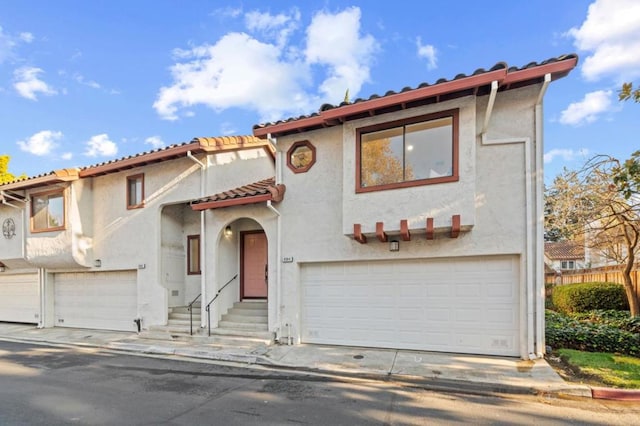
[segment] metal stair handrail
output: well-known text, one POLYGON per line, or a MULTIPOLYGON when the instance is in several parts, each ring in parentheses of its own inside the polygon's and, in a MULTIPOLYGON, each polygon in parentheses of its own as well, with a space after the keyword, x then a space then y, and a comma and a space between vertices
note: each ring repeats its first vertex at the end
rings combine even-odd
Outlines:
POLYGON ((190 315, 190 335, 193 335, 193 306, 197 300, 201 297, 201 293, 189 303, 187 307, 188 310, 190 315))
POLYGON ((210 302, 206 305, 205 309, 207 313, 208 329, 208 336, 211 336, 210 329, 211 331, 210 316, 210 306, 227 286, 238 277, 238 274, 237 274, 233 277, 225 284, 220 288, 210 302))

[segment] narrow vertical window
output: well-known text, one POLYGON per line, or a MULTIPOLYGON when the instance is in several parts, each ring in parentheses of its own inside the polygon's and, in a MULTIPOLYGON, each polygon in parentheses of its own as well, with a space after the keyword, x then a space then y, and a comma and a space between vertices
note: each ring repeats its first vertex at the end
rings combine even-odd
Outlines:
POLYGON ((142 174, 127 177, 127 208, 131 209, 144 207, 144 175, 142 174))
POLYGON ((200 251, 200 235, 188 235, 187 254, 187 273, 190 275, 201 274, 200 251))

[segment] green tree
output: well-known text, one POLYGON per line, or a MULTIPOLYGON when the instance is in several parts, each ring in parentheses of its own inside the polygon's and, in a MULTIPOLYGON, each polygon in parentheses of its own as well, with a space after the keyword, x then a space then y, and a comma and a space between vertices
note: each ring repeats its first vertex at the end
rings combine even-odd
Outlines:
POLYGON ((640 88, 633 89, 633 83, 629 82, 623 84, 621 89, 619 92, 619 101, 626 101, 632 98, 636 103, 640 103, 640 88))
POLYGON ((632 316, 640 316, 639 295, 635 292, 631 274, 640 253, 640 176, 640 151, 633 154, 631 158, 623 163, 613 157, 601 155, 590 158, 579 171, 570 171, 565 169, 561 175, 557 176, 547 193, 545 225, 567 239, 584 241, 585 246, 606 259, 621 265, 625 288, 632 316))
POLYGON ((27 177, 24 174, 16 178, 13 174, 8 171, 8 167, 10 159, 9 155, 0 155, 0 184, 11 182, 17 179, 23 179, 27 177))

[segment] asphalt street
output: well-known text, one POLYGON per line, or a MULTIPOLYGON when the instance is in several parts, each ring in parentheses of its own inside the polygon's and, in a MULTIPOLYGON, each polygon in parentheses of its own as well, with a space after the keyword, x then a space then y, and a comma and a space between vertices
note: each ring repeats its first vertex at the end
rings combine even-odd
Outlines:
POLYGON ((191 362, 162 357, 133 356, 104 350, 0 341, 0 425, 7 425, 180 425, 184 424, 237 425, 328 425, 497 424, 544 424, 627 425, 636 423, 640 415, 640 404, 546 399, 539 397, 506 398, 465 394, 445 394, 385 381, 363 380, 334 376, 206 362, 191 362))

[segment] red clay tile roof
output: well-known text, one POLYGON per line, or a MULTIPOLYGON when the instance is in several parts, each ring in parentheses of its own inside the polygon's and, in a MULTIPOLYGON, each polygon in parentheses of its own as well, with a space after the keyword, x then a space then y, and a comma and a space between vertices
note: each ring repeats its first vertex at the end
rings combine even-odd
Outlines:
POLYGON ((556 260, 567 260, 584 259, 584 246, 572 241, 562 241, 560 242, 545 242, 545 246, 544 248, 545 254, 549 259, 556 260))
POLYGON ((489 93, 493 81, 499 82, 499 92, 542 82, 546 74, 550 74, 552 81, 564 77, 577 65, 578 57, 574 53, 546 60, 540 63, 532 62, 522 67, 509 67, 505 62, 499 62, 488 71, 481 68, 470 75, 458 74, 451 80, 441 78, 431 85, 424 83, 415 88, 405 87, 400 92, 388 91, 382 96, 375 94, 366 99, 357 99, 352 102, 343 102, 338 105, 325 104, 320 108, 319 112, 269 123, 254 125, 253 134, 259 137, 264 137, 270 134, 275 137, 305 131, 339 125, 347 121, 448 100, 470 95, 485 95, 489 93))
POLYGON ((251 204, 270 200, 278 202, 282 200, 285 190, 285 186, 281 184, 276 186, 274 177, 229 190, 201 199, 192 202, 192 210, 200 210, 225 207, 237 205, 251 204))
POLYGON ((80 172, 80 177, 96 176, 119 171, 176 158, 184 156, 189 151, 195 154, 203 152, 224 151, 230 151, 263 147, 273 157, 273 149, 269 143, 262 139, 252 136, 225 136, 223 137, 198 137, 193 139, 188 143, 176 144, 160 149, 140 153, 114 160, 82 168, 80 172))
POLYGON ((197 153, 219 151, 228 151, 257 148, 263 148, 274 158, 274 149, 266 140, 249 135, 247 136, 197 137, 186 143, 174 144, 163 148, 139 153, 113 160, 79 168, 73 168, 54 171, 25 179, 20 179, 0 185, 0 190, 18 189, 22 190, 64 181, 74 180, 78 178, 97 176, 129 169, 185 156, 187 152, 197 153))

